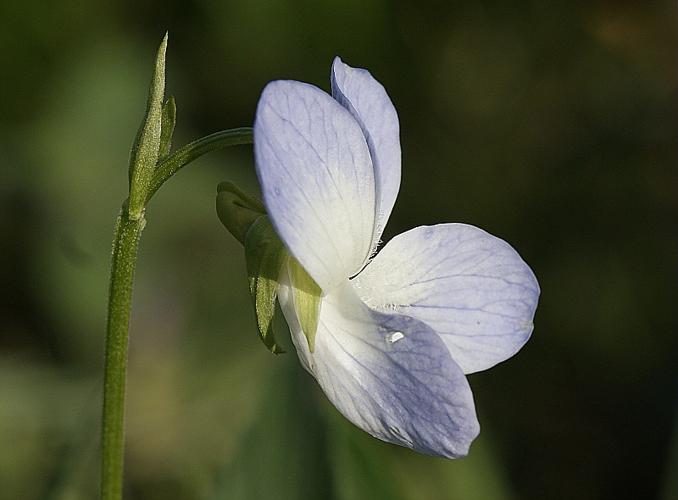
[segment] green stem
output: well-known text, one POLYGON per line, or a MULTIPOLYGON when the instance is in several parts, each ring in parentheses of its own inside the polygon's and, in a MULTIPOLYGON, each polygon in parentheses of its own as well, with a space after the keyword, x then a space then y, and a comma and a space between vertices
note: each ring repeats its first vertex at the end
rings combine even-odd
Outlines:
POLYGON ((231 129, 217 132, 194 141, 186 145, 159 162, 150 184, 147 197, 147 202, 163 184, 179 170, 187 164, 206 153, 217 150, 236 145, 251 144, 253 140, 253 132, 252 128, 246 127, 231 129))
MULTIPOLYGON (((124 445, 124 429, 125 395, 129 325, 134 275, 140 237, 145 224, 143 208, 139 216, 131 217, 126 201, 115 227, 109 294, 104 381, 104 399, 102 423, 102 445, 101 500, 122 500, 124 445)), ((155 169, 145 198, 146 202, 173 175, 184 166, 206 153, 234 145, 252 143, 252 128, 239 128, 215 133, 192 142, 160 161, 155 169)))
POLYGON ((124 446, 124 422, 127 361, 128 334, 134 275, 136 265, 138 245, 145 220, 143 216, 137 220, 129 219, 126 203, 122 213, 117 220, 114 237, 109 296, 105 360, 104 397, 102 427, 102 459, 101 496, 102 500, 120 500, 122 496, 122 481, 124 446))

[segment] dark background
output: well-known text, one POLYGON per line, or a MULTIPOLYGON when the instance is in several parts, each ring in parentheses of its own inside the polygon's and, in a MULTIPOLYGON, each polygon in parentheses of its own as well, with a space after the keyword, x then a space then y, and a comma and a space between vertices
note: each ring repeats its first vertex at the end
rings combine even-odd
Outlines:
POLYGON ((0 435, 0 499, 89 499, 97 497, 99 408, 110 243, 115 215, 126 194, 128 152, 142 114, 155 48, 168 28, 168 90, 178 101, 177 145, 219 129, 250 125, 260 91, 268 80, 291 77, 328 88, 329 65, 336 54, 353 66, 366 67, 385 85, 401 117, 404 182, 384 240, 416 225, 458 221, 477 225, 509 241, 534 269, 543 289, 532 339, 517 356, 490 371, 470 376, 483 429, 466 460, 431 459, 369 438, 340 418, 292 354, 274 357, 258 341, 248 295, 242 250, 216 219, 214 204, 216 183, 227 178, 255 192, 251 146, 205 156, 172 179, 150 206, 140 253, 132 323, 128 391, 127 499, 526 499, 678 499, 678 369, 677 260, 678 180, 676 150, 677 47, 675 2, 549 1, 424 2, 373 0, 319 1, 315 0, 127 2, 4 0, 0 5, 0 435))

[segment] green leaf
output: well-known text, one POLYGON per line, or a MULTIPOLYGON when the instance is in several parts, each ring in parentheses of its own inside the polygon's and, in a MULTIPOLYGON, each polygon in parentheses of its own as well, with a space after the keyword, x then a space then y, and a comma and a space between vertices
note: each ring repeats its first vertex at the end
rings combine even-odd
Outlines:
POLYGON ((130 192, 128 206, 129 219, 137 220, 141 217, 145 206, 150 183, 159 157, 161 138, 163 101, 165 85, 165 60, 168 37, 167 33, 161 43, 157 53, 154 71, 149 90, 146 113, 139 129, 131 152, 129 173, 130 179, 130 192))
POLYGON ((172 138, 176 123, 176 104, 174 96, 170 96, 165 102, 162 109, 161 124, 161 134, 158 159, 161 160, 168 156, 171 149, 172 138))
POLYGON ((314 346, 321 305, 321 298, 322 290, 295 258, 290 256, 288 267, 293 291, 294 306, 303 332, 307 339, 310 351, 314 353, 314 346))
POLYGON ((287 252, 268 219, 265 215, 259 215, 246 232, 244 242, 250 293, 254 303, 257 325, 261 339, 268 349, 275 354, 285 352, 276 341, 276 335, 274 317, 276 313, 276 304, 280 273, 288 258, 287 252))

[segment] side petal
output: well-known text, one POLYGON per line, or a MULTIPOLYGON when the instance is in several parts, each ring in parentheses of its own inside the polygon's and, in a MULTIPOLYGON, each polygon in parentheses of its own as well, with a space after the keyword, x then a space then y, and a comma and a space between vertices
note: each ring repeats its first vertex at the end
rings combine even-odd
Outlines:
POLYGON ((323 290, 328 290, 360 270, 370 253, 374 222, 375 191, 373 169, 367 145, 359 125, 348 112, 326 93, 311 85, 293 81, 274 81, 266 86, 259 101, 254 126, 254 149, 257 172, 268 214, 277 232, 287 247, 323 290))
POLYGON ((279 297, 302 364, 315 378, 330 400, 347 419, 376 438, 427 454, 452 458, 465 456, 479 429, 472 394, 466 379, 435 332, 422 322, 409 317, 372 311, 360 301, 349 283, 324 296, 314 354, 310 352, 289 299, 289 290, 282 287, 279 297))
POLYGON ((342 62, 337 56, 333 62, 331 76, 332 96, 354 115, 360 124, 367 140, 374 167, 376 190, 376 221, 373 239, 373 251, 375 250, 394 205, 399 190, 401 178, 401 153, 399 131, 399 122, 396 110, 385 89, 366 69, 354 68, 342 62))
POLYGON ((354 281, 361 298, 371 307, 380 310, 401 313, 425 322, 439 334, 447 346, 453 358, 467 374, 486 369, 514 355, 528 340, 533 329, 533 320, 540 291, 537 281, 532 271, 509 244, 475 227, 463 224, 442 224, 434 226, 422 226, 401 234, 392 239, 354 281))

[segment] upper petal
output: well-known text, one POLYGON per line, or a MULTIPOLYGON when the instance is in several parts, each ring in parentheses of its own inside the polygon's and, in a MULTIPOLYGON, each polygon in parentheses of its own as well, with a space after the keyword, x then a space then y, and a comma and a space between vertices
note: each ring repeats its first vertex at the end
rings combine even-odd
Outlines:
POLYGON ((311 85, 293 81, 274 81, 266 86, 259 101, 254 126, 254 145, 256 168, 268 214, 277 232, 287 247, 323 290, 328 290, 360 270, 370 253, 374 225, 375 201, 374 175, 368 148, 360 126, 352 116, 328 94, 311 85))
POLYGON ((354 68, 342 62, 337 56, 332 65, 331 80, 333 97, 349 110, 360 124, 367 140, 374 166, 376 190, 376 221, 373 239, 373 250, 375 250, 393 207, 399 190, 401 177, 401 153, 399 131, 399 122, 396 110, 385 89, 366 69, 354 68))
POLYGON ((540 290, 533 272, 509 244, 475 227, 463 224, 442 224, 434 226, 422 226, 394 237, 354 281, 361 297, 369 305, 379 310, 394 311, 414 317, 428 324, 441 336, 455 360, 466 374, 486 369, 510 357, 518 351, 528 339, 533 329, 533 320, 540 290))
POLYGON ((385 441, 401 445, 426 454, 454 458, 466 455, 471 443, 479 431, 472 394, 465 377, 438 336, 424 323, 409 317, 372 311, 360 301, 349 283, 324 296, 314 352, 310 353, 290 301, 289 289, 282 285, 279 297, 299 356, 306 369, 312 373, 330 400, 347 419, 373 436, 385 441))

